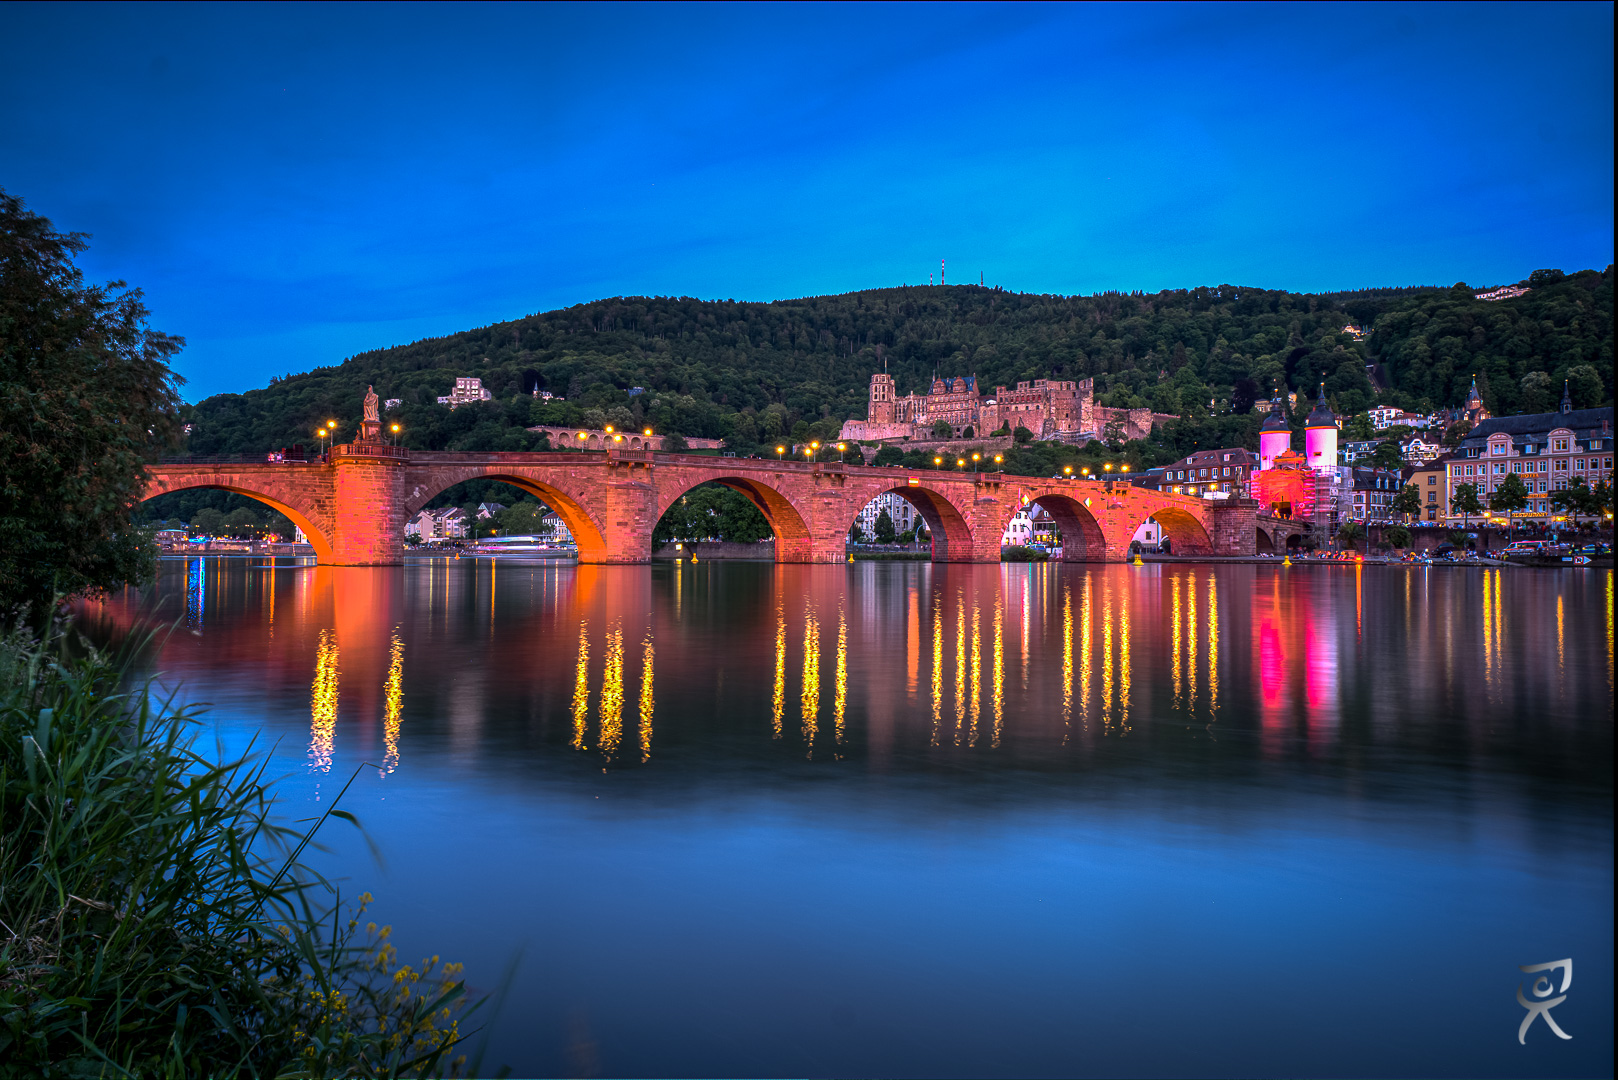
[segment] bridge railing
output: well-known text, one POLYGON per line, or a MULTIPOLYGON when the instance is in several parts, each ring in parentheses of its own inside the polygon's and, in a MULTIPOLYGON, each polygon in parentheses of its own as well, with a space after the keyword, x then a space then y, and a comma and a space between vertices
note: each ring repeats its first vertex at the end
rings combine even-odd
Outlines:
POLYGON ((333 457, 357 457, 380 458, 396 460, 409 460, 410 454, 405 447, 379 443, 356 443, 336 444, 329 449, 333 457))
POLYGON ((266 453, 253 454, 203 455, 169 455, 150 458, 144 463, 149 466, 168 465, 180 466, 187 465, 218 465, 271 464, 302 465, 321 464, 319 454, 306 458, 266 453))

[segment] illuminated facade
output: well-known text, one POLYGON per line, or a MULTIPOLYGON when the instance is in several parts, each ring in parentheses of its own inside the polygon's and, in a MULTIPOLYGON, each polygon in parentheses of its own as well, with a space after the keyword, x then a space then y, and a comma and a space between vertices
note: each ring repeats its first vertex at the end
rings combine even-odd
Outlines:
POLYGON ((1550 493, 1567 488, 1577 478, 1592 487, 1603 480, 1612 483, 1614 408, 1574 410, 1565 393, 1562 411, 1489 419, 1478 425, 1446 460, 1446 484, 1443 511, 1450 523, 1462 524, 1466 516, 1451 511, 1451 501, 1457 488, 1468 483, 1477 487, 1480 500, 1487 506, 1490 495, 1508 475, 1518 474, 1528 491, 1528 508, 1514 516, 1519 520, 1552 520, 1560 515, 1550 501, 1550 493))
POLYGON ((926 394, 899 395, 893 378, 884 372, 872 375, 868 397, 868 412, 866 420, 850 420, 844 423, 840 437, 849 441, 927 440, 933 438, 933 427, 942 421, 950 426, 952 438, 983 437, 998 429, 1024 427, 1040 440, 1084 441, 1115 438, 1125 441, 1149 437, 1153 426, 1177 418, 1145 409, 1121 409, 1095 405, 1093 380, 1065 381, 1043 379, 1019 382, 1014 389, 998 386, 991 398, 983 395, 974 375, 951 379, 935 378, 926 394))

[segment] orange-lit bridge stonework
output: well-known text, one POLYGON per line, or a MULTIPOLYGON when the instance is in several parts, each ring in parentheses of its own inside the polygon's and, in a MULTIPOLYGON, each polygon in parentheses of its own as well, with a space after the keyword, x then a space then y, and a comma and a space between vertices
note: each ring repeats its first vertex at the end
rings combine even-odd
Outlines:
POLYGON ((758 507, 774 531, 777 562, 837 562, 845 559, 845 540, 860 509, 879 494, 894 491, 914 505, 930 530, 934 562, 998 562, 1003 531, 1018 508, 1036 502, 1052 515, 1062 535, 1064 561, 1125 561, 1135 530, 1150 518, 1157 521, 1178 555, 1252 556, 1257 542, 1256 504, 1246 500, 1213 501, 1152 491, 1120 481, 1050 480, 997 473, 961 473, 629 451, 522 453, 418 452, 372 443, 337 445, 326 462, 164 464, 150 466, 146 498, 188 488, 220 488, 258 499, 286 515, 306 533, 321 564, 357 566, 399 564, 404 523, 442 491, 466 480, 491 478, 524 490, 554 509, 577 541, 581 564, 642 563, 651 560, 653 530, 665 510, 700 483, 716 482, 741 492, 758 507))

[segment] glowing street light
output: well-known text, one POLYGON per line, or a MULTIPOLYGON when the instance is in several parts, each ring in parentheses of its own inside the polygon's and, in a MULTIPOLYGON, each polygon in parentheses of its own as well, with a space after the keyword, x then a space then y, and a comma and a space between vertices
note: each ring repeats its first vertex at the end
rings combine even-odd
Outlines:
POLYGON ((614 430, 612 425, 609 424, 604 427, 605 432, 611 434, 614 430))
POLYGON ((1107 462, 1104 466, 1105 471, 1111 471, 1113 467, 1112 462, 1107 462))
POLYGON ((935 456, 933 460, 935 468, 941 467, 943 460, 942 456, 935 456))
POLYGON ((784 445, 779 445, 775 448, 778 455, 778 461, 783 460, 785 449, 786 449, 784 445))
POLYGON ((1063 467, 1064 477, 1069 479, 1072 477, 1073 469, 1071 465, 1067 465, 1063 467))
POLYGON ((998 454, 994 456, 994 462, 998 465, 1003 464, 1003 455, 998 454))
POLYGON ((653 436, 653 429, 650 427, 648 427, 643 430, 643 435, 648 436, 653 436))
POLYGON ((835 445, 840 457, 840 461, 846 463, 846 457, 845 453, 846 449, 846 444, 843 442, 839 442, 835 445))

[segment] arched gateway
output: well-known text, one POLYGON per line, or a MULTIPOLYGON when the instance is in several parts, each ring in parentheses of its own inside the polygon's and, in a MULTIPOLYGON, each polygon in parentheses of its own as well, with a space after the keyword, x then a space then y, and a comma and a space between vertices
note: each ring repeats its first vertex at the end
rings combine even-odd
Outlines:
POLYGON ((1125 561, 1136 528, 1154 518, 1179 554, 1252 555, 1257 534, 1254 503, 1244 500, 1209 501, 1133 487, 1124 481, 1050 480, 993 473, 926 471, 621 450, 529 453, 414 452, 370 441, 335 446, 326 461, 151 465, 146 498, 185 488, 216 487, 251 496, 283 512, 306 532, 322 565, 388 565, 400 562, 403 523, 444 489, 470 479, 495 479, 528 491, 558 512, 578 542, 581 563, 647 563, 656 522, 675 501, 695 486, 713 481, 740 491, 759 508, 775 533, 778 562, 839 562, 845 559, 845 539, 860 509, 882 492, 895 492, 912 504, 929 527, 935 562, 994 562, 999 560, 1002 534, 1014 513, 1033 502, 1050 512, 1063 536, 1064 561, 1125 561))

